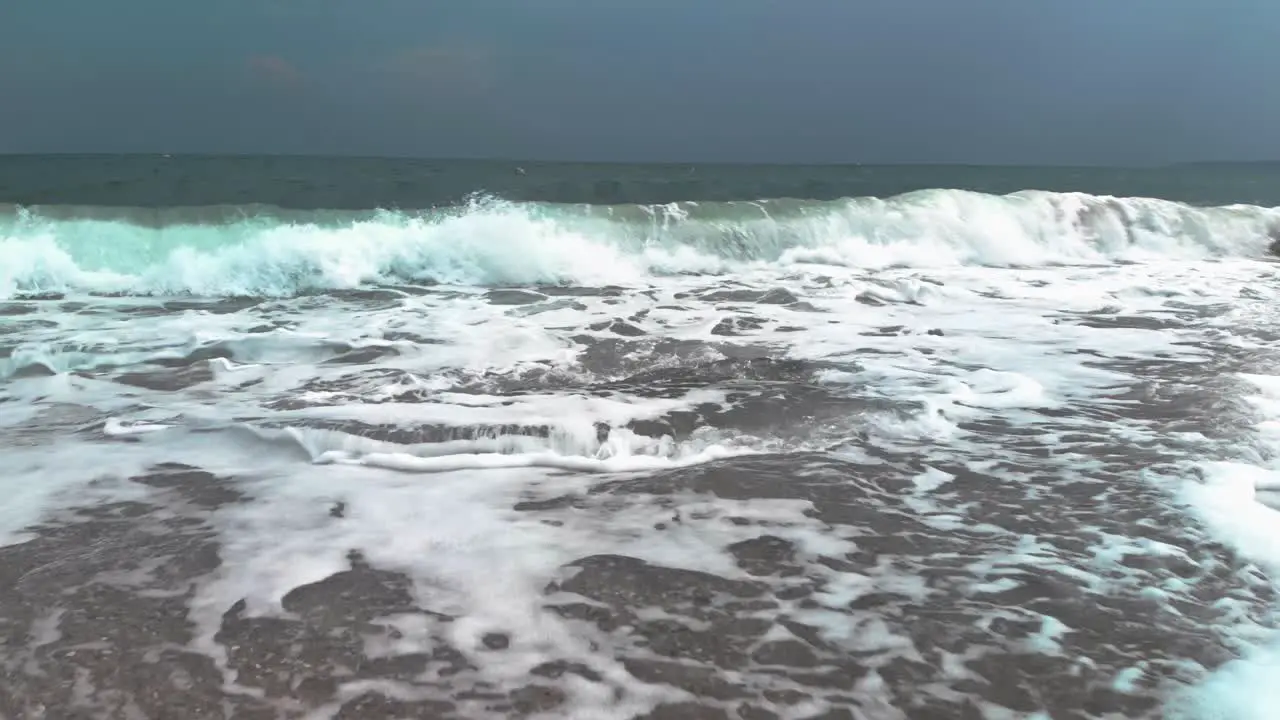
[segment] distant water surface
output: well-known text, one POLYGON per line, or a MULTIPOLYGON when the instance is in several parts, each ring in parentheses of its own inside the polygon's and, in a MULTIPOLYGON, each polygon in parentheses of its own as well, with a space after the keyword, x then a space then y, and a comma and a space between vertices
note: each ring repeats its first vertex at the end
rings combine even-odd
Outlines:
POLYGON ((1029 189, 1165 199, 1199 205, 1250 204, 1280 206, 1280 163, 1183 165, 1161 168, 1136 168, 829 165, 825 166, 665 164, 602 164, 267 156, 263 157, 59 155, 55 156, 0 156, 0 201, 25 205, 44 204, 158 207, 259 204, 298 209, 426 208, 459 203, 472 193, 485 192, 513 201, 606 204, 650 204, 683 201, 721 201, 784 198, 827 200, 849 197, 888 197, 922 189, 964 189, 993 195, 1029 189))

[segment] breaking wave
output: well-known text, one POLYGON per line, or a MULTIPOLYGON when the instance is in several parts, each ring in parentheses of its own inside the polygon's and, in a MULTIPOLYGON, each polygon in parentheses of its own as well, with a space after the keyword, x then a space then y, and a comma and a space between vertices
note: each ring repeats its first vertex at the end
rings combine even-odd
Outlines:
POLYGON ((596 206, 514 203, 483 197, 456 208, 418 212, 285 211, 267 207, 172 208, 164 210, 68 207, 17 208, 0 216, 0 297, 79 292, 149 295, 278 296, 380 284, 512 285, 637 283, 654 274, 738 272, 753 265, 823 264, 873 269, 896 266, 982 265, 1005 266, 1262 256, 1280 235, 1280 209, 1243 205, 1202 208, 1162 200, 1029 191, 1000 196, 957 190, 927 190, 885 199, 858 198, 835 201, 773 200, 742 202, 596 206))

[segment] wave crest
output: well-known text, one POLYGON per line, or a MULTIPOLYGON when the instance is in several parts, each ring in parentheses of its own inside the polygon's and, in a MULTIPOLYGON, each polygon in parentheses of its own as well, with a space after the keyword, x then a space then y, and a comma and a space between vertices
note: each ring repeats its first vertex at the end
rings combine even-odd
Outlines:
POLYGON ((153 210, 69 213, 52 209, 21 209, 0 220, 0 298, 45 293, 88 292, 148 295, 280 296, 377 284, 424 283, 454 285, 631 284, 656 274, 724 272, 759 264, 829 264, 873 269, 894 266, 982 265, 1007 266, 1263 255, 1280 234, 1280 209, 1243 205, 1203 208, 1160 200, 1031 191, 999 196, 956 190, 930 190, 885 199, 857 198, 838 201, 765 200, 748 202, 597 206, 514 203, 483 197, 461 207, 429 212, 278 212, 262 207, 200 212, 177 209, 160 216, 153 210))

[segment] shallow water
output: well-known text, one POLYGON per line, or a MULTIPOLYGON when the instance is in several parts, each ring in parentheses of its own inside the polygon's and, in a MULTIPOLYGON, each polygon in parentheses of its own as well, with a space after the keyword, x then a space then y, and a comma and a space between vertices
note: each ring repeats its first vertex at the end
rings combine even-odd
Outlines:
POLYGON ((12 299, 0 307, 0 423, 7 437, 0 578, 7 716, 292 717, 1017 718, 1266 717, 1267 651, 1276 623, 1275 561, 1280 535, 1268 506, 1280 410, 1272 304, 1280 287, 1275 265, 1259 259, 1176 260, 1013 268, 970 265, 879 269, 793 263, 726 274, 655 276, 612 286, 386 286, 281 298, 104 297, 72 292, 56 299, 12 299))

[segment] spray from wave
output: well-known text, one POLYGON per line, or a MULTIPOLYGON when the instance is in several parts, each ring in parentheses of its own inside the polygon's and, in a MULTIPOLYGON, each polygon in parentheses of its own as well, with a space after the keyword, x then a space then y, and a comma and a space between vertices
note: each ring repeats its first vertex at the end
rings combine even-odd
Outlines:
POLYGON ((263 207, 171 210, 19 209, 0 219, 0 297, 77 292, 149 295, 278 296, 379 284, 512 285, 638 283, 656 274, 729 272, 764 265, 822 264, 873 269, 896 266, 982 265, 1010 266, 1262 255, 1280 234, 1280 209, 1242 205, 1201 208, 1160 200, 1030 191, 1001 196, 954 190, 929 190, 884 199, 858 198, 839 201, 766 200, 749 202, 598 206, 515 203, 484 197, 459 207, 427 212, 282 212, 263 207))

